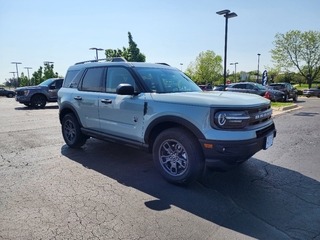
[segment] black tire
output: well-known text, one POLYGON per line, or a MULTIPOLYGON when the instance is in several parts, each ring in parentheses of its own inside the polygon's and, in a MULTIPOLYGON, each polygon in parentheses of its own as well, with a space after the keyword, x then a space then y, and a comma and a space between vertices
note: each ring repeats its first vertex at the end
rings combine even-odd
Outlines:
POLYGON ((320 98, 320 93, 316 96, 319 98, 320 98))
POLYGON ((297 102, 298 98, 298 95, 296 93, 293 98, 293 101, 296 102, 297 102))
POLYGON ((37 109, 38 108, 44 108, 46 104, 46 100, 45 96, 37 94, 38 95, 34 95, 31 100, 31 105, 32 107, 37 109))
POLYGON ((287 102, 289 98, 288 94, 286 94, 284 100, 284 102, 287 102))
POLYGON ((7 96, 7 98, 12 98, 13 96, 12 92, 11 94, 10 92, 7 96))
POLYGON ((204 161, 204 156, 202 150, 198 141, 194 136, 185 130, 181 128, 172 128, 164 131, 159 134, 155 140, 153 147, 153 158, 155 165, 157 169, 164 179, 171 183, 179 185, 187 185, 197 179, 203 172, 205 164, 204 161))
POLYGON ((82 134, 80 127, 80 126, 77 119, 73 113, 68 113, 70 114, 65 115, 62 121, 62 133, 64 140, 69 147, 72 148, 79 148, 83 146, 86 142, 87 138, 86 136, 82 134))

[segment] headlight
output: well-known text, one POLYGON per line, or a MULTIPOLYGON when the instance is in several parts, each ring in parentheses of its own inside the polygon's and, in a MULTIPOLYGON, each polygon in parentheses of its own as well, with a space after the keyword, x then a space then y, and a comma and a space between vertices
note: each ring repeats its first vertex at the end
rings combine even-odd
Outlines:
POLYGON ((215 113, 214 118, 214 122, 216 127, 226 129, 239 129, 243 128, 248 125, 247 124, 250 118, 250 116, 244 111, 219 111, 215 113))
POLYGON ((24 92, 24 96, 27 96, 29 94, 30 90, 25 90, 24 92))

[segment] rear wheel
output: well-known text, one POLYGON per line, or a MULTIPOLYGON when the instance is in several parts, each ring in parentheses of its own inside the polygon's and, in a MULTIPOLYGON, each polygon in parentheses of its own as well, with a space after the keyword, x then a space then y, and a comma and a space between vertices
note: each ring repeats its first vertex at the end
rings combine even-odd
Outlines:
POLYGON ((164 179, 171 183, 179 185, 186 185, 192 182, 199 177, 202 173, 204 169, 204 156, 202 150, 198 141, 192 134, 181 128, 172 128, 164 131, 159 134, 155 140, 153 147, 153 157, 155 165, 157 169, 164 179))
POLYGON ((63 117, 62 124, 62 133, 64 140, 69 147, 72 148, 79 148, 85 144, 87 139, 85 135, 83 135, 81 131, 80 126, 76 117, 73 113, 69 113, 63 117))
POLYGON ((46 100, 45 96, 41 95, 36 95, 32 97, 31 102, 31 106, 34 108, 44 108, 46 104, 46 100))
POLYGON ((11 94, 10 92, 7 96, 7 98, 12 98, 13 96, 12 92, 11 94))

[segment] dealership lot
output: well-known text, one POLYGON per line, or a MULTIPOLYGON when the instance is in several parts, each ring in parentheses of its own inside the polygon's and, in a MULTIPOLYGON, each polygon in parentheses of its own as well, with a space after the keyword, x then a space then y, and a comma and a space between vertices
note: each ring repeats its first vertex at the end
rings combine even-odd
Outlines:
MULTIPOLYGON (((226 173, 214 173, 207 170, 199 181, 188 187, 180 187, 169 184, 160 176, 154 168, 151 155, 134 149, 92 139, 80 150, 71 149, 66 146, 61 135, 57 104, 49 104, 43 109, 33 110, 15 102, 14 99, 0 98, 0 157, 0 239, 296 239, 320 239, 320 208, 319 143, 319 132, 305 134, 298 131, 300 124, 306 131, 319 128, 319 107, 315 109, 304 105, 301 109, 275 117, 278 134, 269 150, 260 152, 240 167, 226 173), (308 127, 305 122, 313 118, 315 123, 308 127), (295 123, 290 119, 298 119, 295 123)), ((308 101, 320 101, 317 99, 308 99, 301 102, 308 101)))

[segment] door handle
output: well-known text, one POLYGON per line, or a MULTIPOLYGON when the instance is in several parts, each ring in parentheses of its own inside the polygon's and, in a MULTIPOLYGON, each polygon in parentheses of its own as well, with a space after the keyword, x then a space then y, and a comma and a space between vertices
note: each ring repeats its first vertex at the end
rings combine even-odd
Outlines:
POLYGON ((108 99, 101 99, 102 104, 103 103, 110 104, 112 103, 112 100, 108 99))
POLYGON ((78 96, 74 97, 75 100, 82 100, 82 97, 78 96))

